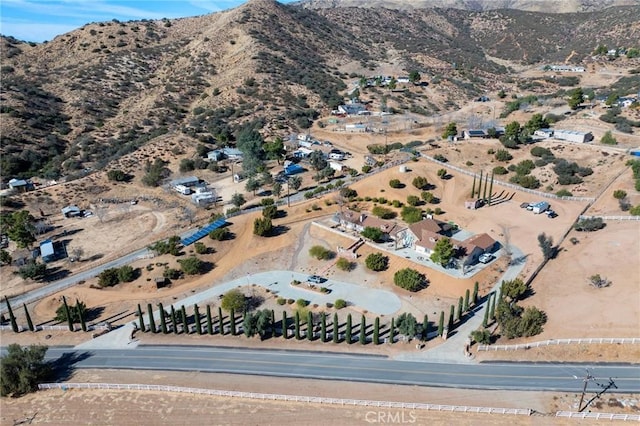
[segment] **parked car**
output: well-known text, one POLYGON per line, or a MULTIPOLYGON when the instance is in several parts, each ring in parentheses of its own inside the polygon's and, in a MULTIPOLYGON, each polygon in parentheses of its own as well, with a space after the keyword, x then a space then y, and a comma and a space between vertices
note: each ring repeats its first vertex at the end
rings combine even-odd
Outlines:
POLYGON ((490 262, 494 259, 494 257, 493 255, 488 253, 484 253, 478 259, 480 263, 486 264, 490 262))
POLYGON ((319 284, 324 282, 326 280, 322 277, 317 275, 312 275, 307 278, 307 282, 308 281, 312 283, 316 283, 319 284))
POLYGON ((555 211, 551 210, 547 210, 546 212, 545 210, 546 215, 550 218, 554 218, 558 216, 558 215, 555 211))

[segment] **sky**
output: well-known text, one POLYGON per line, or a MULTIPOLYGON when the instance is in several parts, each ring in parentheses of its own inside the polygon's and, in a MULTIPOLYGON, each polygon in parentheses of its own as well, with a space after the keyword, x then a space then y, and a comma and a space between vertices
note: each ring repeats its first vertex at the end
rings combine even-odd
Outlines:
MULTIPOLYGON (((14 37, 21 40, 36 42, 52 40, 55 36, 69 32, 91 22, 102 22, 117 19, 121 21, 148 19, 176 18, 194 16, 217 12, 235 7, 247 0, 184 0, 180 1, 172 0, 0 0, 0 34, 14 37)), ((289 3, 294 0, 278 0, 282 3, 289 3)))

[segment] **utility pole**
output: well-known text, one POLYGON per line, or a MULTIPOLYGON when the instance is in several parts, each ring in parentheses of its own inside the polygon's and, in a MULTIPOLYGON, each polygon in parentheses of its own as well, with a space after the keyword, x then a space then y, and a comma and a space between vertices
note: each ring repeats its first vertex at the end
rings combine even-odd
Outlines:
POLYGON ((609 382, 607 385, 603 385, 596 382, 596 386, 597 385, 603 389, 583 405, 583 403, 589 381, 595 381, 595 376, 594 378, 587 369, 587 374, 583 380, 584 382, 583 390, 579 404, 579 412, 583 412, 593 401, 599 398, 603 394, 610 389, 613 388, 618 389, 613 379, 609 377, 609 382))

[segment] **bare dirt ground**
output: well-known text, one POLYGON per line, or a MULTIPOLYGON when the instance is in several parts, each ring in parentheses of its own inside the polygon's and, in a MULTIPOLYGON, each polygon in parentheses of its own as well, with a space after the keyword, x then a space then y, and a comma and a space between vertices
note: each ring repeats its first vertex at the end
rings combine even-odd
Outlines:
MULTIPOLYGON (((292 424, 325 425, 331 423, 340 425, 378 423, 386 416, 400 414, 407 423, 422 424, 500 425, 519 424, 575 424, 576 420, 557 420, 552 415, 559 410, 573 410, 579 399, 579 394, 559 393, 456 390, 390 385, 367 384, 264 377, 257 381, 252 377, 231 375, 194 373, 83 370, 75 372, 70 381, 75 382, 155 384, 263 393, 279 392, 291 395, 315 396, 388 401, 513 408, 530 408, 539 413, 532 417, 480 414, 448 413, 430 411, 385 409, 242 399, 150 391, 96 390, 56 390, 42 391, 17 399, 3 399, 0 422, 4 424, 34 416, 33 423, 66 424, 169 424, 250 424, 271 425, 292 424)), ((621 404, 633 405, 637 398, 633 395, 609 395, 599 403, 599 411, 634 413, 633 408, 624 408, 621 404)))

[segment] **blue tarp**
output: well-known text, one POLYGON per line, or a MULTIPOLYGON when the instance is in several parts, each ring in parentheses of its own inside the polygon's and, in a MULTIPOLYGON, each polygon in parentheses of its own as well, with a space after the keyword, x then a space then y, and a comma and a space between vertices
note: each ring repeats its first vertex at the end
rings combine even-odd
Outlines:
POLYGON ((207 235, 212 231, 216 229, 221 228, 228 223, 223 219, 219 219, 202 228, 190 236, 185 238, 181 240, 182 246, 187 246, 199 240, 207 235))
POLYGON ((296 164, 292 164, 284 168, 284 170, 286 175, 291 175, 303 172, 304 170, 300 165, 296 164))

